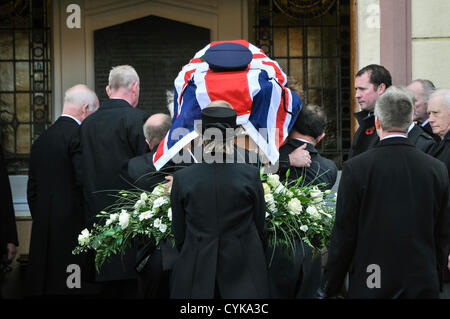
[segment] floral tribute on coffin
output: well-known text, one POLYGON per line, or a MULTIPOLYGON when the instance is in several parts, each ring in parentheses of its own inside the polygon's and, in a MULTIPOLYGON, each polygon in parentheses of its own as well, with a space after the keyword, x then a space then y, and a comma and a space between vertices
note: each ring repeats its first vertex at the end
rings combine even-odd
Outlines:
MULTIPOLYGON (((127 247, 133 246, 144 245, 151 241, 157 246, 160 241, 167 238, 174 241, 171 231, 172 212, 170 205, 170 189, 163 184, 158 184, 151 193, 139 190, 120 191, 117 196, 117 201, 113 206, 97 215, 102 223, 95 223, 91 230, 84 229, 78 237, 78 246, 73 250, 73 254, 79 254, 91 250, 95 250, 95 263, 97 272, 111 255, 122 254, 127 247)), ((266 209, 266 222, 270 247, 282 247, 290 256, 295 253, 296 243, 300 241, 310 246, 314 255, 320 254, 323 249, 328 247, 335 217, 335 197, 330 197, 330 190, 322 192, 318 186, 301 185, 301 178, 294 182, 282 182, 277 174, 264 175, 262 169, 260 176, 265 195, 266 209)))
POLYGON ((97 272, 104 263, 111 255, 122 254, 127 247, 144 245, 151 241, 158 245, 161 240, 168 238, 173 240, 173 236, 171 232, 171 222, 172 218, 170 204, 170 189, 162 183, 155 187, 151 193, 140 190, 123 190, 118 193, 116 202, 106 211, 102 211, 96 216, 100 219, 98 223, 94 223, 91 230, 84 229, 78 237, 78 246, 73 250, 73 254, 77 254, 91 250, 95 250, 95 264, 97 272))
POLYGON ((288 182, 290 171, 288 170, 285 182, 281 182, 279 175, 275 174, 269 175, 261 175, 265 195, 266 207, 266 221, 269 245, 274 249, 279 246, 290 255, 294 255, 298 244, 306 244, 312 248, 313 256, 321 254, 329 245, 335 218, 335 211, 336 193, 333 197, 330 190, 321 191, 320 187, 325 186, 325 184, 313 185, 302 185, 302 177, 295 181, 288 182))

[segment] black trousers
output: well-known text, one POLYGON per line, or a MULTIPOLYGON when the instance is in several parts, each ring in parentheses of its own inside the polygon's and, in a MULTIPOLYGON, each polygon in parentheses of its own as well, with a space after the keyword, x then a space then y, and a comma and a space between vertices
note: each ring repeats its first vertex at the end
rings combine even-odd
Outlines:
POLYGON ((154 250, 145 267, 138 275, 138 298, 151 299, 166 299, 170 297, 169 290, 169 271, 163 270, 162 257, 161 249, 159 247, 154 250))
POLYGON ((109 281, 101 282, 102 286, 99 298, 102 299, 134 299, 138 298, 137 289, 137 280, 118 280, 114 281, 109 281))

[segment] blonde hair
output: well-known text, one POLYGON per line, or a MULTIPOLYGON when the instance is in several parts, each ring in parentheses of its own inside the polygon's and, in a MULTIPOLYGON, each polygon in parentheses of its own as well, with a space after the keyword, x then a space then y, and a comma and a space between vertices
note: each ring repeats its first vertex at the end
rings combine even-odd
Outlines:
MULTIPOLYGON (((234 139, 226 140, 227 141, 208 139, 204 139, 203 136, 201 140, 203 145, 203 149, 205 153, 211 153, 213 152, 218 153, 233 154, 234 150, 234 139)), ((216 100, 207 105, 206 108, 211 107, 222 107, 230 109, 233 109, 232 105, 226 101, 220 100, 216 100)), ((234 130, 236 136, 243 134, 244 129, 239 126, 234 130)))

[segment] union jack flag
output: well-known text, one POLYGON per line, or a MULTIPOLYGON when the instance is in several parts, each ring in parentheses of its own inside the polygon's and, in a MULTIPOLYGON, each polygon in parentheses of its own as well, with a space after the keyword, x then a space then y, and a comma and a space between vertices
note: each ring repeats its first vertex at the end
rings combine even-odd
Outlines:
POLYGON ((159 170, 185 146, 199 135, 194 129, 194 121, 201 121, 201 110, 213 101, 224 100, 231 104, 237 112, 237 125, 242 125, 250 137, 258 146, 272 164, 276 163, 279 157, 278 149, 287 137, 288 133, 295 121, 302 104, 299 96, 287 87, 287 77, 278 64, 265 55, 262 50, 244 40, 235 41, 215 41, 196 53, 189 63, 182 68, 174 82, 174 111, 172 121, 172 127, 159 145, 153 157, 154 167, 159 170), (252 53, 252 59, 247 69, 243 71, 223 72, 212 72, 203 57, 206 51, 211 47, 224 42, 238 43, 247 47, 252 53))

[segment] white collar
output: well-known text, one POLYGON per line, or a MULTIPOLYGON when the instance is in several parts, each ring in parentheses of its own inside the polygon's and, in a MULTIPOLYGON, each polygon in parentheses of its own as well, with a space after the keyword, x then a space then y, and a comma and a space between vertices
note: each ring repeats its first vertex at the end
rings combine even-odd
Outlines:
POLYGON ((408 129, 407 133, 409 134, 410 130, 411 131, 415 124, 415 122, 412 122, 408 129))
POLYGON ((66 114, 61 114, 61 117, 68 117, 74 120, 79 124, 77 125, 81 125, 81 121, 80 121, 74 117, 70 115, 66 114))
POLYGON ((430 119, 426 119, 423 123, 420 124, 421 127, 423 127, 428 124, 429 120, 430 119))
POLYGON ((383 138, 382 140, 383 140, 396 137, 406 138, 406 136, 397 134, 391 134, 393 135, 389 135, 383 138))
POLYGON ((311 142, 300 138, 294 138, 297 140, 305 143, 312 144, 311 142))

